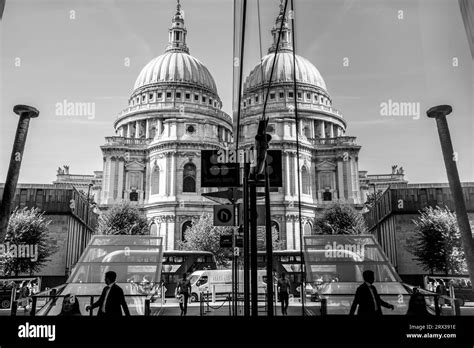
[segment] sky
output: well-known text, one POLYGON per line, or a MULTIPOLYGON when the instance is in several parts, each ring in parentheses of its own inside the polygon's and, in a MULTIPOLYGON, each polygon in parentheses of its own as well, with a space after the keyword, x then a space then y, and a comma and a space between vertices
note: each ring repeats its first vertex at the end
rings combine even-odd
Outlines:
MULTIPOLYGON (((448 104, 453 105, 453 113, 448 118, 461 181, 474 181, 474 145, 473 134, 474 66, 457 0, 295 0, 296 53, 308 59, 317 67, 324 79, 335 108, 341 112, 347 122, 346 135, 356 136, 361 149, 359 157, 359 170, 366 170, 371 174, 388 174, 393 163, 403 167, 410 183, 447 182, 446 174, 435 121, 426 117, 426 110, 435 105, 448 104), (414 103, 409 116, 383 115, 383 104, 414 103)), ((0 182, 5 180, 18 118, 12 111, 15 104, 30 104, 41 110, 38 118, 31 121, 19 182, 24 183, 50 183, 55 179, 57 167, 68 164, 73 174, 90 174, 103 168, 100 148, 105 142, 104 137, 114 135, 113 122, 120 111, 126 107, 136 79, 142 68, 153 58, 163 53, 168 41, 168 29, 177 4, 175 0, 7 0, 0 28, 0 182), (57 112, 57 105, 66 102, 85 102, 94 106, 94 116, 69 116, 57 112)), ((191 54, 205 64, 215 79, 225 112, 232 115, 233 67, 233 2, 229 0, 181 0, 188 32, 187 41, 191 54)), ((279 10, 279 0, 260 0, 260 31, 258 26, 257 1, 249 0, 243 68, 245 76, 260 60, 260 39, 264 55, 272 42, 270 32, 279 10)))

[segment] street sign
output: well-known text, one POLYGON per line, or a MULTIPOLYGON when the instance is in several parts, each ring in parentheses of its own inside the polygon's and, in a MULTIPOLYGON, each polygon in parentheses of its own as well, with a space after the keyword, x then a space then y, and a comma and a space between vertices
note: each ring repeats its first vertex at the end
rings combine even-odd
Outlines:
POLYGON ((220 236, 220 247, 223 248, 232 248, 233 246, 233 240, 232 242, 233 236, 231 235, 222 235, 224 236, 220 236))
POLYGON ((201 187, 236 187, 240 186, 240 163, 219 163, 218 158, 219 158, 217 150, 201 150, 201 187))
POLYGON ((214 205, 214 226, 234 226, 235 224, 234 210, 234 206, 232 205, 214 205))

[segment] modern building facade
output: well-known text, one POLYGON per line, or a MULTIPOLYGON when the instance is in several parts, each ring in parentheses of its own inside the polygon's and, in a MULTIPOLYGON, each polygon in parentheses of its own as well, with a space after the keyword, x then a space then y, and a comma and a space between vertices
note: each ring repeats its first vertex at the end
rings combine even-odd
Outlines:
MULTIPOLYGON (((454 211, 454 201, 448 184, 403 184, 401 185, 393 185, 377 200, 376 209, 372 209, 364 215, 370 232, 375 235, 377 240, 393 265, 404 281, 411 284, 422 284, 422 276, 428 272, 415 262, 413 255, 407 249, 407 240, 414 235, 415 227, 414 221, 419 217, 419 212, 426 207, 447 207, 454 211)), ((474 183, 463 183, 463 192, 469 219, 474 233, 474 183)))
MULTIPOLYGON (((52 222, 49 225, 49 234, 56 252, 50 256, 50 259, 41 270, 38 275, 42 277, 42 285, 51 287, 64 283, 68 275, 78 260, 96 228, 98 215, 93 212, 84 195, 68 184, 18 184, 13 203, 13 208, 37 208, 44 213, 45 217, 52 222)), ((0 198, 3 194, 4 184, 0 184, 0 198)))

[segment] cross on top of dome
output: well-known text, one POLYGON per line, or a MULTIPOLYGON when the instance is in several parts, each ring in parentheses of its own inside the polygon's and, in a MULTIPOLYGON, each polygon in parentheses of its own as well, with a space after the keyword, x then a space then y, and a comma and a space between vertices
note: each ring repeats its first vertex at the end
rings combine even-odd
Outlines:
POLYGON ((189 53, 189 49, 186 44, 186 39, 187 31, 184 24, 184 12, 181 8, 180 0, 177 0, 177 7, 176 12, 172 19, 172 25, 169 31, 169 42, 165 52, 172 51, 179 51, 189 53))

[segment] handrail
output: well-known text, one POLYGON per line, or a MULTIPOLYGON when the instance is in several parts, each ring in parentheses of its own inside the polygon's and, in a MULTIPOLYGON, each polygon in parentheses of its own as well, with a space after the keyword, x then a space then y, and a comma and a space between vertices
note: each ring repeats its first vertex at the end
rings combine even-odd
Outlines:
MULTIPOLYGON (((46 298, 56 300, 54 299, 63 298, 70 294, 48 295, 42 295, 45 291, 25 298, 17 299, 13 301, 11 308, 11 316, 16 316, 19 301, 22 301, 26 299, 31 299, 32 303, 31 305, 30 316, 36 316, 36 307, 38 298, 46 298)), ((145 314, 147 310, 147 299, 150 298, 148 302, 148 313, 150 313, 149 303, 151 298, 154 295, 148 294, 150 295, 144 294, 124 294, 125 297, 145 297, 145 314)), ((77 298, 85 298, 90 297, 90 305, 92 305, 95 297, 99 297, 102 295, 98 294, 96 295, 73 295, 77 298)), ((89 316, 92 316, 93 311, 89 311, 89 316)))

